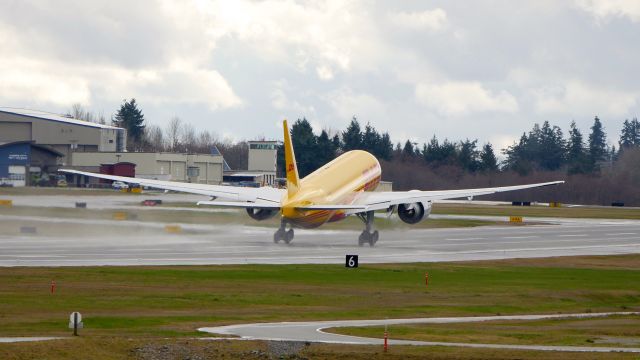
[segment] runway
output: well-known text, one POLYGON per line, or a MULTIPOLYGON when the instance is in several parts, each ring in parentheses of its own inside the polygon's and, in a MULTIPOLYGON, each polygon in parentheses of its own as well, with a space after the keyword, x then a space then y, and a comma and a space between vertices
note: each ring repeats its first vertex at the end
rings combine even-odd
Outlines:
MULTIPOLYGON (((238 336, 242 339, 251 340, 265 340, 336 343, 366 345, 382 345, 384 339, 359 337, 324 332, 327 328, 373 326, 407 324, 440 324, 516 320, 527 320, 604 317, 615 315, 640 315, 636 312, 627 312, 623 313, 592 313, 570 314, 532 315, 496 316, 466 317, 430 318, 371 320, 357 320, 335 321, 269 323, 244 324, 215 327, 208 327, 197 329, 200 331, 214 334, 238 336)), ((549 351, 588 352, 625 352, 640 353, 640 348, 568 346, 522 345, 498 344, 464 343, 436 342, 397 340, 389 339, 389 345, 445 346, 451 346, 481 348, 511 349, 549 351)))
POLYGON ((165 224, 152 222, 73 219, 18 216, 2 216, 0 223, 10 224, 27 223, 33 226, 53 226, 66 228, 99 227, 94 233, 69 235, 25 234, 0 234, 0 266, 75 266, 98 265, 239 264, 253 263, 274 264, 343 263, 346 254, 359 254, 361 263, 457 261, 578 255, 598 255, 640 253, 640 221, 606 220, 591 220, 574 223, 568 222, 554 225, 512 226, 498 226, 448 229, 382 230, 379 242, 373 248, 357 246, 358 231, 334 230, 296 230, 296 237, 290 245, 272 243, 273 228, 253 226, 231 225, 182 224, 183 232, 179 234, 168 234, 163 231, 165 224))

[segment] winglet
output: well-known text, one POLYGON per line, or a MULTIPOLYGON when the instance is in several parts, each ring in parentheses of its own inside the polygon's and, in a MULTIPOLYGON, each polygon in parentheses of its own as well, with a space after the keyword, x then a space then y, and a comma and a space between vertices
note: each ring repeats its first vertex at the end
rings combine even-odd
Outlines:
POLYGON ((295 156, 288 126, 286 118, 283 122, 284 136, 285 164, 286 175, 287 183, 288 197, 290 198, 297 193, 299 186, 299 178, 297 166, 295 156))

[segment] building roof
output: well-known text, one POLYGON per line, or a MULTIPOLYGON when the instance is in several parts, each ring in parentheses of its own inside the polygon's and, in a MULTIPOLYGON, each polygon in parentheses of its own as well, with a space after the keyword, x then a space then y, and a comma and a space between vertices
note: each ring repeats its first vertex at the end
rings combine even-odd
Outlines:
POLYGON ((68 117, 65 115, 56 114, 48 112, 36 110, 25 109, 6 107, 0 107, 0 113, 6 113, 33 118, 66 123, 76 125, 96 128, 107 129, 122 129, 117 127, 75 119, 68 117))
POLYGON ((23 144, 30 144, 32 148, 34 148, 39 149, 43 151, 48 152, 58 157, 62 157, 65 155, 64 154, 52 148, 42 145, 37 144, 33 141, 18 141, 16 142, 15 142, 0 144, 0 148, 10 147, 13 146, 23 144))

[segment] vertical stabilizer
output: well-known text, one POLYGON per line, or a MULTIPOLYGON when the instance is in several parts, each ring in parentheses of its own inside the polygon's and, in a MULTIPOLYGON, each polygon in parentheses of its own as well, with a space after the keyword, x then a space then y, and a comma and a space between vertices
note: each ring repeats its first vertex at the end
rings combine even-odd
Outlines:
POLYGON ((283 122, 284 138, 285 162, 288 196, 290 198, 297 193, 299 186, 299 178, 297 166, 294 152, 290 134, 286 118, 283 122))

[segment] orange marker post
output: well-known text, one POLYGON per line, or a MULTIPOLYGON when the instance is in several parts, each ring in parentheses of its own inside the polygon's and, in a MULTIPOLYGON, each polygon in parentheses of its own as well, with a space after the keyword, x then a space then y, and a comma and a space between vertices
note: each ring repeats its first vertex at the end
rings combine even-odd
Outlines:
POLYGON ((388 350, 388 334, 386 330, 384 333, 384 352, 386 353, 388 350))
POLYGON ((52 280, 51 285, 51 294, 54 294, 56 285, 55 280, 52 280))
POLYGON ((425 273, 425 287, 428 287, 428 273, 425 273))

